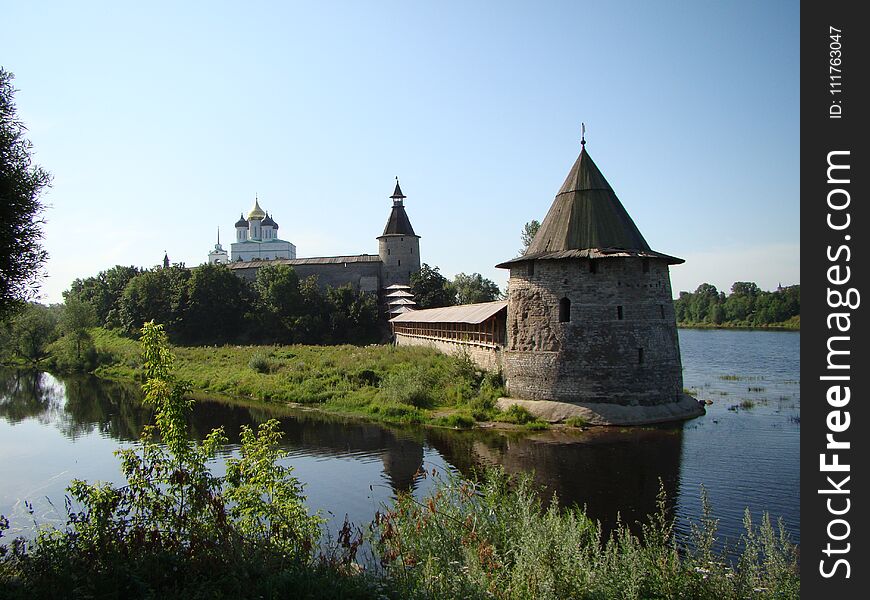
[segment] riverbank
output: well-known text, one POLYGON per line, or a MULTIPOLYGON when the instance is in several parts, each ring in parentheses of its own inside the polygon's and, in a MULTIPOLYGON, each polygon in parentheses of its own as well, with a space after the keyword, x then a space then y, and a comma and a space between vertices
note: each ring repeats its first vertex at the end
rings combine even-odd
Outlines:
POLYGON ((787 320, 787 321, 765 325, 755 325, 744 322, 727 322, 718 324, 706 322, 692 322, 682 321, 677 323, 677 328, 696 329, 728 329, 749 330, 800 331, 800 315, 798 315, 787 320))
MULTIPOLYGON (((379 345, 361 346, 302 346, 229 346, 173 346, 176 375, 192 384, 194 393, 314 408, 328 413, 353 416, 393 424, 416 424, 468 428, 478 423, 511 424, 532 430, 545 429, 550 425, 521 410, 501 412, 495 408, 497 398, 506 395, 500 375, 482 371, 467 357, 448 356, 428 348, 379 345)), ((93 373, 104 380, 144 381, 139 343, 112 331, 96 328, 91 331, 101 364, 93 373)), ((577 427, 585 423, 571 422, 577 427)))

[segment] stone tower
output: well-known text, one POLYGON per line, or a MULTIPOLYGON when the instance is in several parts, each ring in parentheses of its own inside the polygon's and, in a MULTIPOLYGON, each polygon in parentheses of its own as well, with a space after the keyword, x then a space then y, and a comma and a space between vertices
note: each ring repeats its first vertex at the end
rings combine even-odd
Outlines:
POLYGON ((393 201, 392 210, 382 235, 377 238, 379 243, 379 255, 383 264, 381 286, 385 288, 394 284, 408 284, 412 273, 419 272, 421 266, 419 241, 420 237, 415 234, 405 210, 403 201, 406 197, 402 192, 397 177, 395 189, 391 197, 393 201))
POLYGON ((521 399, 651 406, 683 401, 681 362, 668 267, 685 261, 652 250, 587 152, 583 140, 582 149, 526 254, 497 266, 510 269, 507 322, 507 343, 504 354, 504 370, 510 396, 521 399))

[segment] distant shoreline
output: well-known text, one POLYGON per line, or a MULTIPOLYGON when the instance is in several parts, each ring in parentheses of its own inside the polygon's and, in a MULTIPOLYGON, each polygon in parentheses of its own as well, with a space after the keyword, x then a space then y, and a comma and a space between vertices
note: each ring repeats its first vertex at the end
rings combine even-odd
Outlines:
POLYGON ((676 326, 680 329, 724 329, 747 330, 787 331, 800 331, 800 326, 799 322, 795 325, 783 324, 761 325, 744 325, 722 324, 696 323, 692 323, 678 322, 676 326))

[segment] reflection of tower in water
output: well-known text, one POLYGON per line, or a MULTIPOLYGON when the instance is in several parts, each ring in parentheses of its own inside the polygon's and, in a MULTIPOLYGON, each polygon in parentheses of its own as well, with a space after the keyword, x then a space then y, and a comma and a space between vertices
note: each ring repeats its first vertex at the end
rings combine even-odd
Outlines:
POLYGON ((412 492, 416 486, 416 474, 423 465, 423 447, 421 443, 411 439, 396 437, 382 452, 381 457, 384 467, 384 475, 395 492, 412 492))
POLYGON ((682 441, 682 425, 627 431, 595 430, 582 435, 553 432, 531 436, 514 436, 496 433, 491 435, 463 434, 445 431, 429 436, 429 442, 468 477, 474 470, 489 465, 502 465, 509 474, 534 472, 534 481, 544 490, 547 500, 555 493, 561 506, 586 507, 586 513, 593 519, 601 521, 605 534, 614 528, 618 518, 638 533, 641 528, 636 524, 655 512, 657 496, 662 481, 670 507, 675 504, 679 488, 679 475, 682 441))

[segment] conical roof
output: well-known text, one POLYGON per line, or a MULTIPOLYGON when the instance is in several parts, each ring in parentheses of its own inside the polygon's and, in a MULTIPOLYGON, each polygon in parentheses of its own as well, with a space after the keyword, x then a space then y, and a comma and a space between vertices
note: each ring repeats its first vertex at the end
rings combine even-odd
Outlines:
POLYGON ((382 235, 404 235, 415 236, 415 234, 407 214, 403 206, 398 205, 394 205, 389 218, 382 235))
POLYGON ((584 257, 591 258, 616 255, 621 256, 638 256, 664 258, 673 264, 683 262, 682 260, 652 251, 650 247, 617 197, 612 188, 587 152, 584 146, 566 178, 529 248, 524 255, 497 266, 506 268, 512 263, 535 259, 584 257))
POLYGON ((416 236, 404 207, 402 200, 406 197, 402 192, 397 178, 394 194, 390 197, 394 200, 390 216, 384 230, 382 236, 391 235, 403 235, 416 236))
POLYGON ((584 147, 567 176, 527 253, 531 254, 555 251, 610 248, 627 250, 650 251, 649 246, 608 183, 584 147))
POLYGON ((396 185, 393 193, 390 197, 394 199, 403 199, 407 197, 403 194, 399 184, 398 177, 396 180, 396 185))

